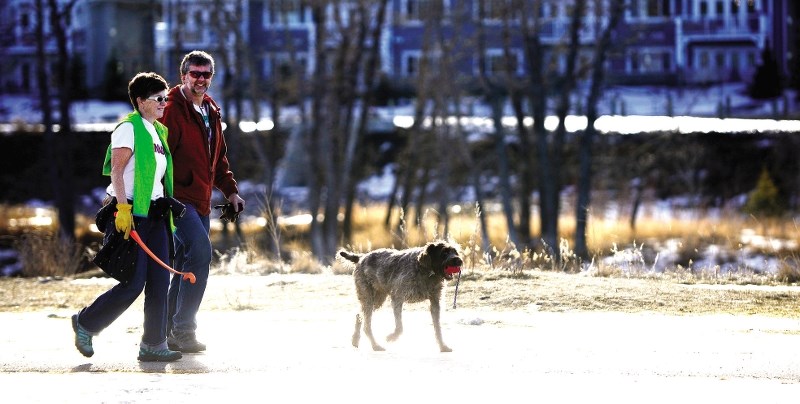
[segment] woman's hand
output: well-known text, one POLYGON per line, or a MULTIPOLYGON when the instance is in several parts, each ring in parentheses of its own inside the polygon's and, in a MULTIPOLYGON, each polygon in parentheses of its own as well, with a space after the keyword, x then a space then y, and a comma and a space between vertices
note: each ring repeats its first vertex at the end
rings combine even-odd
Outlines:
POLYGON ((131 229, 133 225, 133 221, 131 209, 133 205, 117 203, 117 211, 115 221, 116 230, 120 232, 124 232, 124 239, 128 240, 130 233, 131 229))

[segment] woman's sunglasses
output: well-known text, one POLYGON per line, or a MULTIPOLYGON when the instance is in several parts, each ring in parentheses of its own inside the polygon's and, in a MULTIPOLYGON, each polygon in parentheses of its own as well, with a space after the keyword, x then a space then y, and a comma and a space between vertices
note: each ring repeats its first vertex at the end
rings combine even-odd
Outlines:
POLYGON ((153 96, 146 98, 149 100, 153 100, 159 103, 164 103, 168 102, 169 98, 168 96, 153 96))

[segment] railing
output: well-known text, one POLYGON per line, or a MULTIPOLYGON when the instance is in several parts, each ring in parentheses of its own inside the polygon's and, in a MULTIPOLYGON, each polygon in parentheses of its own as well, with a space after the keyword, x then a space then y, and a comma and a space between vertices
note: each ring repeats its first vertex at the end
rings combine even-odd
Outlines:
POLYGON ((750 35, 762 32, 761 21, 760 17, 750 17, 741 25, 739 18, 734 18, 724 19, 720 18, 688 19, 683 21, 683 31, 685 35, 750 35))

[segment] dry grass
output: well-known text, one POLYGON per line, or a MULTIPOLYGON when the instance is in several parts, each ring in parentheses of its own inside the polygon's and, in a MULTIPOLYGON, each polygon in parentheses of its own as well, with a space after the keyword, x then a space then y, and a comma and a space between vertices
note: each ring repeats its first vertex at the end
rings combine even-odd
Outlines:
MULTIPOLYGON (((557 248, 561 260, 531 250, 520 250, 508 241, 504 219, 498 214, 486 215, 492 247, 485 252, 477 225, 477 212, 466 209, 452 214, 446 233, 435 211, 427 211, 421 216, 419 224, 407 223, 403 212, 394 212, 391 231, 384 228, 385 206, 364 206, 355 211, 354 242, 345 248, 357 251, 367 251, 381 247, 400 248, 446 237, 460 244, 465 262, 458 298, 460 307, 486 307, 501 310, 529 307, 550 311, 578 310, 651 311, 677 314, 700 313, 761 314, 789 317, 800 317, 800 292, 795 285, 800 279, 800 259, 796 251, 800 235, 795 225, 785 221, 764 222, 734 214, 721 218, 694 216, 666 221, 645 217, 640 218, 635 232, 623 221, 592 219, 589 225, 589 246, 595 257, 589 262, 581 262, 572 254, 570 243, 575 224, 565 217, 561 222, 562 242, 557 248), (722 272, 718 267, 700 268, 693 264, 708 245, 717 245, 729 255, 758 252, 773 254, 781 259, 776 274, 758 273, 748 268, 722 272), (661 245, 673 241, 679 264, 657 271, 653 270, 658 259, 648 255, 649 245, 661 245), (777 240, 794 247, 777 251, 771 242, 777 240), (613 263, 603 262, 604 257, 616 258, 613 263)), ((212 269, 214 276, 248 277, 248 286, 237 293, 219 296, 213 306, 225 310, 251 310, 270 309, 269 295, 274 288, 261 289, 249 284, 253 279, 278 277, 281 292, 303 284, 301 292, 318 294, 307 298, 315 304, 327 304, 319 299, 351 297, 351 281, 348 275, 353 269, 338 262, 326 267, 314 258, 303 243, 301 229, 287 228, 282 231, 284 251, 292 251, 286 262, 267 258, 252 239, 245 240, 245 247, 219 254, 212 269)), ((28 266, 54 271, 27 273, 45 279, 0 279, 0 310, 33 310, 57 307, 79 307, 109 287, 105 284, 72 282, 72 263, 81 255, 42 235, 20 238, 19 247, 28 266), (51 277, 67 275, 64 281, 51 277)))
POLYGON ((55 234, 51 232, 25 232, 15 243, 15 249, 19 252, 23 267, 22 274, 29 277, 42 276, 62 276, 75 274, 82 266, 86 255, 82 246, 61 239, 55 234))
MULTIPOLYGON (((674 274, 637 278, 592 276, 586 273, 576 274, 535 270, 528 270, 514 274, 504 270, 474 269, 464 271, 460 281, 456 307, 463 309, 496 310, 534 310, 550 312, 582 311, 649 312, 673 315, 727 314, 736 315, 760 315, 800 319, 800 288, 792 286, 774 286, 692 283, 674 274)), ((347 275, 319 274, 276 273, 268 276, 238 275, 212 275, 203 305, 204 310, 221 310, 225 311, 307 309, 323 307, 348 313, 356 306, 351 277, 347 275)), ((94 281, 62 279, 0 278, 0 312, 17 311, 78 310, 114 284, 108 280, 94 281)), ((453 303, 455 280, 447 284, 442 302, 449 310, 453 303)))

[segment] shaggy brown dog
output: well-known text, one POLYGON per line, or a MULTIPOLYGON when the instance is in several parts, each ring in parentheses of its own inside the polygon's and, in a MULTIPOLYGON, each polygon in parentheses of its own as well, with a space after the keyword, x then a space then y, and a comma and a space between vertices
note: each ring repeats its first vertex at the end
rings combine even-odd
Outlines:
POLYGON ((402 250, 388 249, 378 249, 365 254, 356 254, 343 250, 339 250, 339 256, 357 264, 353 273, 357 297, 361 306, 361 313, 356 315, 355 330, 352 339, 353 346, 358 347, 360 338, 363 314, 364 334, 368 337, 374 351, 384 351, 383 347, 376 343, 372 331, 372 314, 375 309, 381 307, 387 296, 391 296, 395 320, 395 330, 387 337, 387 341, 395 341, 403 331, 401 314, 403 302, 413 303, 429 300, 436 340, 442 352, 451 352, 450 348, 446 346, 442 340, 440 324, 440 299, 444 281, 453 279, 453 273, 457 273, 462 263, 457 251, 452 245, 442 242, 432 242, 424 246, 402 250))

